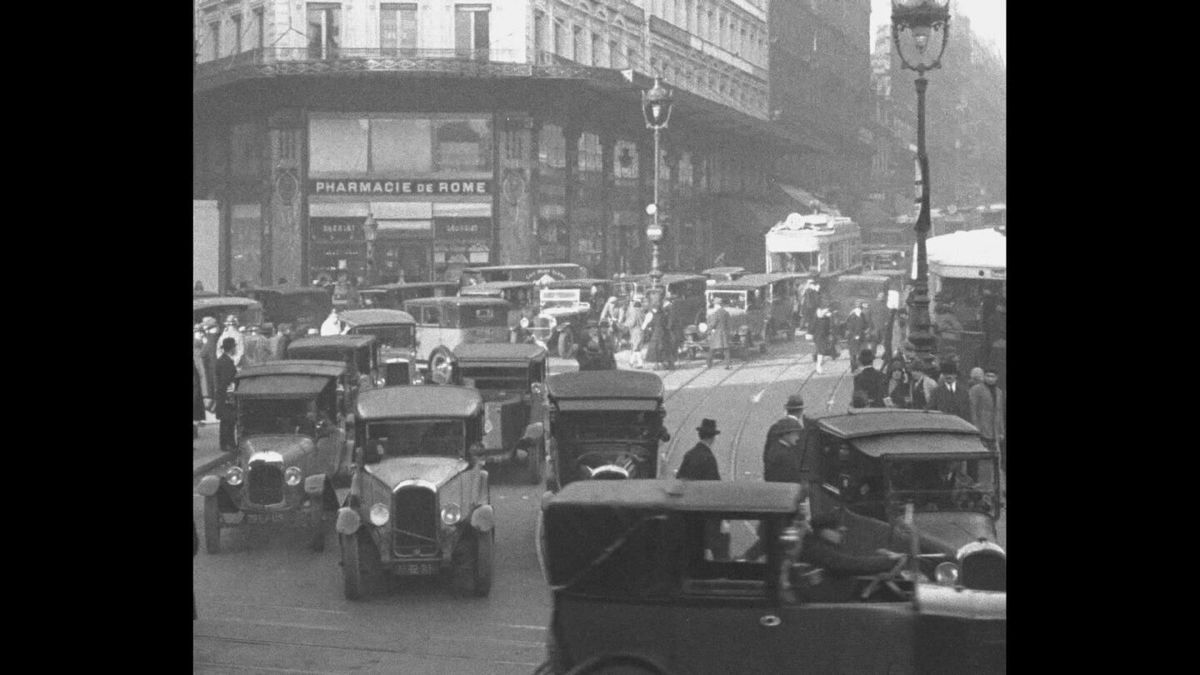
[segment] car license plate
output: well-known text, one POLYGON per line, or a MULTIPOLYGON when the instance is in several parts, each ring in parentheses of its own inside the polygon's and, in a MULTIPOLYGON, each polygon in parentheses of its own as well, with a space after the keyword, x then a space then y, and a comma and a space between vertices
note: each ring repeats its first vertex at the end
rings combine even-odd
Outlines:
POLYGON ((397 573, 401 575, 411 576, 432 575, 436 573, 436 566, 431 562, 423 562, 419 563, 403 563, 398 566, 397 573))
POLYGON ((281 512, 273 512, 271 513, 247 513, 247 522, 257 524, 284 522, 286 514, 281 512))

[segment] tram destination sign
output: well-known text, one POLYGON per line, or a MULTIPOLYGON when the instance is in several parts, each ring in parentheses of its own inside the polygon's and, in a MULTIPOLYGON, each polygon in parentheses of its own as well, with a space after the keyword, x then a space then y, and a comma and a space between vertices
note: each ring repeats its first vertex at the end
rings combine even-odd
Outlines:
POLYGON ((492 180, 467 179, 309 179, 309 195, 359 195, 376 196, 399 195, 492 195, 492 180))

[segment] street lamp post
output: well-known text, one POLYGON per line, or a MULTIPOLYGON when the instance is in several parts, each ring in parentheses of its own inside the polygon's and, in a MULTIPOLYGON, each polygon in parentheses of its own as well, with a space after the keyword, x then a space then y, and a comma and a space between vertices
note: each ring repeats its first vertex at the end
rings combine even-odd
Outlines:
POLYGON ((672 105, 672 97, 670 91, 663 87, 659 78, 655 78, 653 87, 647 92, 642 91, 642 109, 647 128, 652 129, 654 133, 654 166, 653 201, 646 210, 653 220, 646 230, 647 239, 652 243, 652 253, 650 275, 653 289, 659 287, 662 276, 659 259, 659 244, 663 236, 663 230, 659 223, 659 213, 660 135, 660 131, 668 127, 672 105))
POLYGON ((936 343, 929 311, 930 304, 926 242, 930 228, 930 183, 928 158, 926 151, 925 95, 928 82, 924 75, 928 71, 941 67, 941 59, 949 39, 949 0, 892 0, 892 28, 894 42, 903 67, 916 72, 917 114, 917 141, 916 175, 917 197, 920 209, 915 228, 917 240, 916 271, 913 288, 907 300, 910 315, 908 339, 917 361, 926 366, 933 365, 936 343), (929 48, 930 38, 938 36, 940 43, 935 51, 929 48))

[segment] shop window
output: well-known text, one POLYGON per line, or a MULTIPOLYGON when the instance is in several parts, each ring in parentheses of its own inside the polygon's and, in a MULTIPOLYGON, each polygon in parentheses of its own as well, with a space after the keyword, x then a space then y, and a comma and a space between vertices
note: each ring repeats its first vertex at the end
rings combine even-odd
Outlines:
POLYGON ((341 9, 339 4, 317 3, 309 3, 307 7, 308 37, 308 50, 310 59, 337 59, 340 46, 340 15, 341 9))
POLYGON ((262 228, 260 204, 233 204, 232 209, 230 235, 230 280, 234 288, 240 288, 244 284, 257 285, 261 282, 262 264, 262 228))
POLYGON ((371 171, 378 173, 386 173, 398 176, 413 175, 423 175, 432 171, 433 164, 431 139, 432 131, 432 121, 427 119, 371 119, 370 139, 371 171))
POLYGON ((384 53, 390 55, 411 54, 417 47, 417 4, 400 4, 388 3, 380 5, 380 46, 384 53))
POLYGON ((638 153, 636 143, 625 141, 617 141, 613 146, 614 160, 613 164, 615 177, 619 179, 634 180, 638 179, 638 153))
POLYGON ((434 120, 434 171, 439 172, 471 172, 490 171, 492 164, 492 137, 490 121, 481 119, 471 120, 434 120))
POLYGON ((465 57, 485 61, 489 60, 490 31, 490 6, 463 6, 456 6, 455 23, 455 40, 456 54, 460 57, 465 57))
POLYGON ((368 169, 368 137, 369 123, 367 119, 345 118, 323 118, 315 117, 310 119, 309 148, 309 165, 311 174, 328 173, 341 173, 364 174, 368 169))
POLYGON ((543 124, 539 133, 539 162, 542 167, 564 169, 566 164, 566 147, 564 135, 561 127, 553 124, 543 124))

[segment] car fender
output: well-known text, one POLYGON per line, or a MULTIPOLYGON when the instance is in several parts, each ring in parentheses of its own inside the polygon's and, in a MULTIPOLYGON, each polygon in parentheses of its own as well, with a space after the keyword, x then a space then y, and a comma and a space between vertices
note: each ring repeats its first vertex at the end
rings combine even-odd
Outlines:
POLYGON ((197 488, 197 492, 204 497, 211 497, 216 495, 220 488, 222 482, 220 477, 213 475, 206 475, 201 480, 197 488))
POLYGON ((304 480, 304 489, 305 493, 311 496, 320 496, 324 491, 326 477, 324 473, 307 476, 304 480))
POLYGON ((335 529, 338 533, 345 535, 351 535, 359 529, 362 523, 360 515, 354 509, 347 507, 342 507, 338 510, 335 529))
POLYGON ((494 527, 495 523, 494 510, 490 504, 484 504, 475 509, 472 514, 470 520, 471 527, 477 531, 485 533, 491 531, 494 527))

